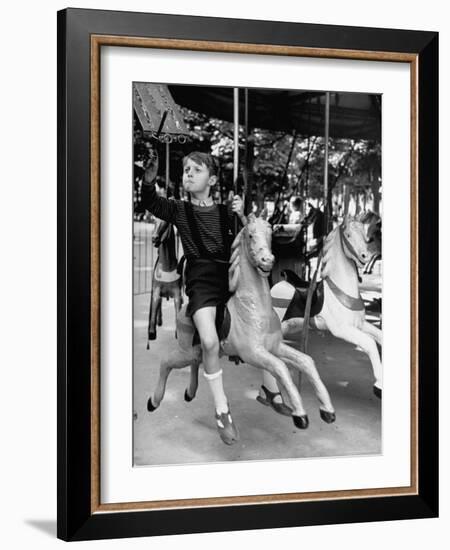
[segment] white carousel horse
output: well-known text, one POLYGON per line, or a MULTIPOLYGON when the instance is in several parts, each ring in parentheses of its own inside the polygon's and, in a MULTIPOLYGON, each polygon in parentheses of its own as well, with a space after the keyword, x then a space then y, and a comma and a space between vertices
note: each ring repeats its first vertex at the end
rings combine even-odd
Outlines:
MULTIPOLYGON (((232 246, 231 264, 229 272, 229 284, 232 294, 227 303, 230 325, 226 336, 218 334, 221 340, 221 355, 232 357, 238 356, 242 361, 256 367, 266 369, 278 382, 283 398, 291 409, 293 421, 296 427, 303 429, 308 427, 309 421, 299 392, 291 377, 288 367, 305 374, 312 384, 320 404, 320 417, 329 424, 335 420, 335 413, 327 390, 318 373, 314 362, 311 357, 294 349, 283 342, 280 321, 272 306, 268 279, 274 260, 270 247, 271 237, 271 227, 267 222, 250 214, 246 225, 236 237, 232 246)), ((174 350, 161 362, 159 379, 153 395, 148 400, 147 407, 150 412, 154 411, 160 404, 164 396, 167 379, 171 370, 191 366, 190 386, 185 392, 185 400, 190 401, 194 398, 198 387, 198 369, 203 357, 200 345, 193 345, 194 327, 190 319, 185 316, 185 306, 177 317, 177 340, 174 344, 174 350)))
MULTIPOLYGON (((320 298, 314 297, 310 320, 313 327, 322 330, 328 330, 334 335, 362 348, 370 358, 374 375, 374 393, 380 398, 382 391, 382 367, 377 345, 382 345, 382 331, 365 320, 365 307, 359 291, 357 266, 361 268, 371 259, 371 253, 363 224, 351 218, 347 218, 342 224, 331 231, 324 241, 321 280, 316 289, 320 298)), ((303 315, 299 315, 300 307, 295 308, 301 300, 302 290, 294 287, 303 286, 303 296, 307 289, 307 285, 295 284, 300 282, 293 272, 286 276, 293 284, 287 281, 278 282, 271 290, 275 308, 282 319, 282 333, 286 335, 303 328, 303 315)))

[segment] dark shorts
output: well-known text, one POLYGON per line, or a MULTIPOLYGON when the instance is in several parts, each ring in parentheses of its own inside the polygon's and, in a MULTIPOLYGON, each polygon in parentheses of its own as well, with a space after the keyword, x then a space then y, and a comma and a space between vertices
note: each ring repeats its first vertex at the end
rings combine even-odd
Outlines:
POLYGON ((186 286, 186 293, 189 299, 188 305, 186 311, 186 316, 191 316, 198 310, 204 307, 211 307, 220 305, 226 303, 229 297, 228 280, 228 272, 229 264, 225 262, 217 262, 213 260, 205 259, 198 259, 196 260, 187 261, 185 274, 186 286))

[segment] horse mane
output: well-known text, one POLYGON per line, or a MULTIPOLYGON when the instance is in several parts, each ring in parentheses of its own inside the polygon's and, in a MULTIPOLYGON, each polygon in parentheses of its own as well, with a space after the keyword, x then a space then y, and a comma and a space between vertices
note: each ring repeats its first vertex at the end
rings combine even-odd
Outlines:
POLYGON ((324 278, 329 274, 329 265, 333 255, 333 246, 338 235, 340 226, 337 226, 328 234, 324 240, 322 253, 323 255, 322 260, 321 277, 324 278))
MULTIPOLYGON (((329 234, 324 241, 323 250, 323 258, 322 262, 321 275, 323 279, 329 274, 330 266, 330 261, 334 255, 333 253, 334 249, 333 245, 335 244, 336 239, 339 239, 341 248, 343 246, 341 237, 340 232, 345 230, 347 225, 355 222, 363 226, 364 222, 362 222, 360 216, 351 216, 347 215, 342 223, 332 230, 329 234)), ((377 214, 371 213, 374 219, 378 217, 381 223, 381 219, 377 214)))
POLYGON ((246 229, 243 227, 236 236, 231 246, 231 250, 230 265, 228 276, 229 284, 229 290, 232 294, 236 291, 238 284, 240 272, 240 246, 242 238, 243 232, 246 229))

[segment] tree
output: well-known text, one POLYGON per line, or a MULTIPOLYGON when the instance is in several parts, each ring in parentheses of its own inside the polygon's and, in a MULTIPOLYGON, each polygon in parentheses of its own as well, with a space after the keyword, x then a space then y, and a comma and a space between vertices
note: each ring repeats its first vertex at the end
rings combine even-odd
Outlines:
MULTIPOLYGON (((252 128, 249 134, 249 157, 247 161, 247 167, 251 184, 251 197, 261 209, 265 200, 285 200, 295 195, 300 196, 306 200, 323 199, 323 182, 325 142, 323 136, 305 136, 279 131, 271 131, 259 128, 252 128)), ((331 207, 330 214, 337 214, 332 210, 338 205, 345 205, 346 197, 371 194, 374 211, 379 212, 381 177, 381 144, 371 141, 329 138, 329 182, 328 203, 331 207)), ((234 144, 233 123, 216 119, 180 106, 180 108, 189 131, 189 140, 186 144, 175 143, 171 145, 170 168, 171 180, 181 182, 182 169, 181 160, 184 155, 193 150, 207 151, 218 157, 221 168, 221 195, 224 200, 234 185, 233 178, 233 152, 234 144)), ((244 127, 239 127, 239 143, 240 173, 244 173, 245 151, 244 127)), ((145 151, 140 142, 145 139, 137 130, 135 142, 135 153, 145 151)), ((165 154, 162 144, 157 144, 161 155, 165 154)), ((243 192, 241 186, 237 192, 243 192)), ((243 184, 241 177, 239 187, 243 184)))

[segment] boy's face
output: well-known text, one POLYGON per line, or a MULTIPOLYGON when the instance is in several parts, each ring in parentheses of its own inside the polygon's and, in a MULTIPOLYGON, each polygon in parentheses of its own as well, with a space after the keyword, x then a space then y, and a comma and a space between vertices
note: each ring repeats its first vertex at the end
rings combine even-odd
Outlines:
POLYGON ((210 176, 208 167, 204 164, 198 164, 191 159, 189 159, 184 163, 183 174, 183 186, 186 191, 194 194, 199 193, 209 192, 210 187, 214 185, 217 179, 214 175, 210 176))

